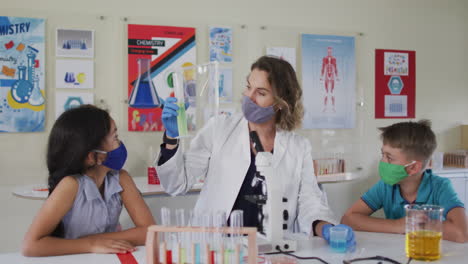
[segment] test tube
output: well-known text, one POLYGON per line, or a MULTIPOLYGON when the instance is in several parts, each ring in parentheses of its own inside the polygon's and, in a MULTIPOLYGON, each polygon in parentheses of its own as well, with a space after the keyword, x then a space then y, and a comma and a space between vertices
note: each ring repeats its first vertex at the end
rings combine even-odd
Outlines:
MULTIPOLYGON (((165 232, 164 235, 161 252, 163 252, 163 263, 168 264, 172 264, 172 234, 168 232, 165 232)), ((171 224, 171 218, 170 209, 166 208, 167 207, 162 207, 161 210, 161 222, 163 226, 170 226, 171 224)))
POLYGON ((211 237, 211 233, 207 232, 206 233, 206 229, 212 227, 212 212, 208 212, 201 215, 203 229, 205 229, 205 232, 202 233, 203 237, 203 243, 204 247, 202 251, 202 262, 205 263, 210 264, 214 264, 212 259, 211 256, 211 252, 210 250, 212 241, 211 237))
MULTIPOLYGON (((202 235, 198 232, 194 232, 193 234, 192 232, 192 263, 196 264, 200 264, 202 263, 201 254, 201 248, 200 244, 201 242, 200 235, 202 235)), ((199 214, 192 211, 191 214, 191 226, 197 226, 199 227, 201 222, 200 220, 200 216, 199 214)))
POLYGON ((243 211, 241 210, 235 210, 233 211, 232 211, 230 219, 231 231, 232 244, 234 249, 234 263, 238 263, 240 264, 243 259, 242 244, 242 236, 240 232, 240 231, 243 226, 243 211))
POLYGON ((178 127, 179 137, 185 137, 188 135, 187 122, 185 104, 185 94, 183 85, 183 74, 179 72, 175 72, 172 74, 175 96, 177 99, 178 110, 177 111, 177 123, 178 127))
MULTIPOLYGON (((178 235, 178 263, 182 264, 186 263, 187 258, 186 254, 187 244, 187 235, 189 235, 185 232, 180 232, 176 235, 178 235)), ((176 209, 175 214, 176 212, 176 225, 179 227, 184 227, 185 225, 185 210, 183 209, 176 209)))
POLYGON ((215 263, 218 264, 224 264, 225 262, 224 258, 225 258, 224 234, 221 230, 225 227, 226 221, 226 215, 224 211, 217 211, 215 215, 213 220, 216 231, 213 236, 213 243, 214 241, 213 249, 215 249, 211 251, 214 256, 215 263))

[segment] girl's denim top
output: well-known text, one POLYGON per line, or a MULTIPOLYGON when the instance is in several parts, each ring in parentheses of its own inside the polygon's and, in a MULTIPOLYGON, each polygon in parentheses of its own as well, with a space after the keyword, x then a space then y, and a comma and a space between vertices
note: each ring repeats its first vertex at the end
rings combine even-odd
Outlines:
POLYGON ((93 234, 120 231, 119 218, 122 208, 122 202, 120 192, 123 190, 119 182, 119 171, 111 170, 106 176, 104 180, 104 195, 102 196, 95 183, 88 175, 74 175, 80 185, 72 208, 67 213, 62 220, 64 227, 64 239, 74 239, 93 234))

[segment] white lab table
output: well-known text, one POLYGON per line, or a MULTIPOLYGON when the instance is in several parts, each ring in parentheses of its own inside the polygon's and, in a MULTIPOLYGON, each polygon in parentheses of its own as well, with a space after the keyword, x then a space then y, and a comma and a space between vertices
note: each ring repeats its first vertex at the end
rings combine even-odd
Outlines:
MULTIPOLYGON (((12 191, 13 195, 22 198, 41 200, 45 200, 48 195, 47 185, 45 184, 35 184, 23 185, 15 187, 12 191)), ((142 196, 148 196, 167 195, 161 185, 151 184, 147 184, 147 177, 132 177, 139 191, 141 192, 142 196)), ((189 192, 199 192, 204 184, 200 182, 195 184, 189 192)))
MULTIPOLYGON (((377 255, 391 258, 404 264, 407 260, 404 249, 405 235, 362 232, 356 232, 357 250, 353 253, 341 254, 343 253, 333 253, 324 240, 318 237, 314 237, 308 240, 300 240, 298 244, 298 249, 294 254, 301 256, 313 256, 321 258, 329 263, 343 263, 343 259, 349 259, 376 256, 377 255)), ((63 256, 34 258, 24 257, 19 253, 7 253, 5 254, 0 254, 0 263, 35 264, 56 264, 65 263, 69 264, 82 263, 90 264, 111 263, 121 263, 115 254, 84 254, 63 256)), ((468 243, 463 244, 446 241, 442 241, 442 258, 437 261, 429 262, 434 264, 447 263, 467 263, 467 259, 468 243)), ((146 263, 144 247, 139 247, 133 254, 138 263, 146 263)), ((379 262, 378 261, 364 261, 356 262, 359 264, 373 263, 374 264, 379 262)), ((299 261, 299 263, 321 263, 317 261, 306 260, 304 261, 299 261)), ((411 263, 426 263, 421 261, 412 260, 411 263)))
MULTIPOLYGON (((32 184, 17 186, 12 190, 13 195, 22 198, 41 200, 45 200, 48 196, 48 192, 46 183, 41 184, 32 184)), ((137 187, 143 196, 148 196, 167 195, 161 185, 149 184, 147 182, 147 177, 132 177, 137 187)), ((351 173, 341 173, 339 174, 321 175, 316 178, 319 183, 333 183, 340 182, 349 181, 353 180, 357 178, 357 174, 351 173)), ((189 192, 200 192, 201 188, 202 188, 204 183, 200 182, 195 184, 189 192)))

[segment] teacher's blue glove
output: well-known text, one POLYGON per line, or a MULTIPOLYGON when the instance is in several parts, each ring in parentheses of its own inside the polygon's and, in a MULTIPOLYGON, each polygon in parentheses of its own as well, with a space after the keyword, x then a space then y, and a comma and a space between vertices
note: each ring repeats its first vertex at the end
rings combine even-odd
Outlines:
MULTIPOLYGON (((355 236, 354 232, 352 228, 344 224, 340 224, 336 226, 339 227, 341 227, 347 229, 347 233, 346 244, 347 249, 354 250, 354 249, 356 245, 355 236)), ((332 224, 325 224, 322 228, 322 235, 328 244, 330 244, 330 228, 334 227, 333 226, 332 224)))
POLYGON ((179 108, 176 103, 177 102, 177 98, 173 97, 169 97, 164 101, 164 106, 161 117, 162 118, 162 122, 166 130, 166 135, 172 138, 178 137, 179 135, 177 121, 177 115, 178 115, 177 111, 179 108))

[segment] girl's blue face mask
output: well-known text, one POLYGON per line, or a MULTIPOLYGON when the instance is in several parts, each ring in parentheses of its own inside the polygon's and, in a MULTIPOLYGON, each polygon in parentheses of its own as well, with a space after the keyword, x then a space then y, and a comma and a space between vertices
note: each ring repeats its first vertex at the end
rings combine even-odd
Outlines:
POLYGON ((93 150, 93 151, 98 153, 107 154, 106 160, 101 164, 113 170, 121 170, 123 167, 126 161, 127 157, 127 151, 125 146, 123 142, 121 140, 119 147, 113 150, 108 152, 99 150, 93 150))

